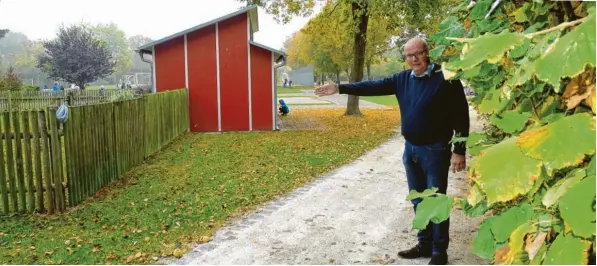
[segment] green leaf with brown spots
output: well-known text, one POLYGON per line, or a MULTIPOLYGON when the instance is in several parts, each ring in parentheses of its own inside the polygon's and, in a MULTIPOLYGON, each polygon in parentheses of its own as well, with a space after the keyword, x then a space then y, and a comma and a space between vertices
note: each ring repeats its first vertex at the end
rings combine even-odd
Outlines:
POLYGON ((488 205, 491 205, 497 202, 506 202, 511 200, 530 191, 533 187, 535 181, 541 173, 541 162, 530 157, 524 155, 516 144, 517 138, 513 137, 503 141, 484 150, 482 154, 474 159, 470 164, 469 177, 475 180, 476 182, 485 193, 488 205))
POLYGON ((526 131, 520 135, 517 141, 517 145, 522 149, 523 153, 533 158, 543 161, 550 176, 553 171, 564 167, 575 166, 582 163, 586 155, 593 155, 595 152, 595 118, 587 113, 579 113, 558 120, 552 123, 536 129, 526 131))
POLYGON ((557 92, 559 92, 561 78, 572 77, 582 73, 587 65, 595 66, 596 50, 596 37, 595 33, 596 29, 595 10, 594 7, 589 10, 589 15, 585 21, 564 36, 549 47, 547 51, 543 51, 542 55, 536 62, 535 67, 535 71, 538 78, 552 84, 557 92))

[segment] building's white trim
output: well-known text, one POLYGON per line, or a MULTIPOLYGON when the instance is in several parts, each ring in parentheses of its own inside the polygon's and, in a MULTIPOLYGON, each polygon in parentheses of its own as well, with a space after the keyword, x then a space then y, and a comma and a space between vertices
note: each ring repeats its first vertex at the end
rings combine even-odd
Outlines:
POLYGON ((271 55, 271 63, 272 83, 272 130, 276 130, 277 123, 276 119, 277 119, 276 113, 277 115, 277 104, 275 86, 275 75, 276 77, 275 69, 274 52, 272 52, 271 55))
POLYGON ((189 87, 188 76, 188 58, 187 41, 187 34, 184 34, 184 50, 185 68, 185 86, 188 90, 189 87))
MULTIPOLYGON (((248 92, 249 124, 249 131, 252 131, 252 95, 251 74, 251 52, 250 45, 247 41, 248 62, 248 92)), ((247 37, 249 41, 250 31, 250 19, 248 11, 247 14, 247 37)))
POLYGON ((155 46, 153 46, 152 49, 152 58, 153 62, 152 75, 153 81, 152 92, 155 93, 157 92, 156 73, 156 66, 157 68, 156 59, 155 46))
POLYGON ((221 114, 221 105, 220 84, 220 75, 219 44, 219 23, 215 23, 216 34, 215 32, 216 38, 216 64, 217 76, 216 74, 217 80, 217 96, 218 116, 218 131, 222 131, 221 114))

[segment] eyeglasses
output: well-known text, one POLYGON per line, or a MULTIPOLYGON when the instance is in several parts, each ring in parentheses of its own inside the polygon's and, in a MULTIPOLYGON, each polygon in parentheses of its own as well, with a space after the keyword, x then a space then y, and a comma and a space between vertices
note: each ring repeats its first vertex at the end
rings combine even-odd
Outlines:
POLYGON ((411 59, 411 60, 415 58, 413 57, 421 58, 427 51, 428 50, 424 50, 422 51, 416 52, 411 54, 407 54, 405 55, 406 59, 411 59))

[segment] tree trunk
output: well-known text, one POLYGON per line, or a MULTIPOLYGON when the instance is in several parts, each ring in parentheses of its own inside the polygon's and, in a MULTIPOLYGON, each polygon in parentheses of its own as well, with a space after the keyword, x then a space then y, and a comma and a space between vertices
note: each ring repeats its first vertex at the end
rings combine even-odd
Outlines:
POLYGON ((338 84, 339 86, 340 82, 340 71, 338 70, 336 70, 336 84, 338 84))
POLYGON ((322 72, 321 76, 320 85, 324 85, 325 83, 325 81, 324 76, 325 76, 322 72))
MULTIPOLYGON (((354 21, 358 27, 358 31, 354 37, 354 54, 353 65, 351 71, 351 82, 358 82, 362 80, 365 57, 367 28, 369 16, 368 11, 367 1, 362 1, 361 3, 353 2, 352 5, 352 12, 354 21)), ((361 116, 362 114, 359 109, 359 97, 355 96, 349 95, 345 115, 361 116)))
POLYGON ((368 61, 366 65, 367 76, 367 80, 370 81, 371 81, 371 61, 368 61))

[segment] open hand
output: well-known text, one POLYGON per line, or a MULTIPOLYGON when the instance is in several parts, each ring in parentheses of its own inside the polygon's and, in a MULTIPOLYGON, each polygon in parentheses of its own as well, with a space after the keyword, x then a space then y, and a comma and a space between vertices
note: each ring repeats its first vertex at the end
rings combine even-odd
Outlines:
POLYGON ((453 172, 454 173, 464 170, 466 165, 465 158, 465 156, 454 153, 452 153, 451 160, 451 164, 453 172))
POLYGON ((315 94, 318 96, 327 96, 332 95, 339 92, 338 86, 332 83, 328 83, 328 84, 320 86, 315 89, 315 94))

